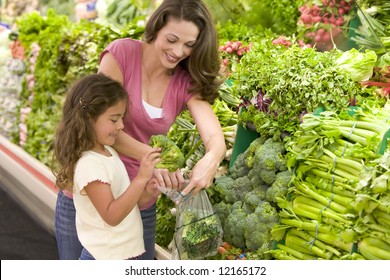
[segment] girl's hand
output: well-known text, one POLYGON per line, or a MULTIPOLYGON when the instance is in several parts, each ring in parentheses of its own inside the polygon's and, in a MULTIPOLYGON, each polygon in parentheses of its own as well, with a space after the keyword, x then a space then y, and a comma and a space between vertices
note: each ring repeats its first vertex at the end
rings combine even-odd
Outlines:
POLYGON ((190 175, 190 179, 189 183, 186 188, 181 192, 185 195, 192 191, 194 195, 202 189, 207 188, 213 183, 213 180, 219 166, 218 162, 214 160, 214 157, 210 154, 206 153, 204 157, 198 161, 192 170, 190 175))
POLYGON ((184 183, 184 179, 183 175, 179 169, 175 172, 170 172, 166 169, 155 169, 154 172, 155 178, 157 179, 158 183, 160 186, 172 189, 180 190, 182 187, 184 183))
POLYGON ((161 161, 160 156, 160 154, 161 148, 154 148, 145 154, 140 163, 139 173, 138 171, 137 177, 139 176, 147 179, 148 181, 151 177, 152 178, 155 166, 155 165, 161 161))
POLYGON ((145 190, 150 196, 154 197, 158 197, 161 193, 161 191, 157 188, 158 186, 158 182, 156 178, 152 178, 151 181, 150 179, 146 185, 145 190))

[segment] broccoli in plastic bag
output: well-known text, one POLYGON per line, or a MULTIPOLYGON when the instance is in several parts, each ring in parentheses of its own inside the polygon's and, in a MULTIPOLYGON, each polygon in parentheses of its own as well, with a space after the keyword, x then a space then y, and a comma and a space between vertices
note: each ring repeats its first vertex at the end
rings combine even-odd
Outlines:
POLYGON ((173 241, 173 246, 172 259, 181 260, 197 260, 216 255, 218 247, 221 246, 223 233, 221 223, 213 208, 206 191, 203 190, 194 195, 191 193, 187 194, 180 202, 177 207, 176 223, 173 241))

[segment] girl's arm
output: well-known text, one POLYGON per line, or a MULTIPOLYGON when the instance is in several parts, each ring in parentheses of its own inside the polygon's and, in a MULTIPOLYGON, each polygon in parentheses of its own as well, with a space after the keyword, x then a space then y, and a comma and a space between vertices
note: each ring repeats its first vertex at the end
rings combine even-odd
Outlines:
POLYGON ((196 97, 192 97, 187 104, 195 123, 206 149, 206 153, 196 164, 192 170, 190 176, 190 181, 186 188, 182 192, 186 194, 194 188, 194 193, 198 192, 200 189, 209 187, 212 183, 217 170, 226 153, 226 147, 225 140, 222 129, 217 117, 213 111, 211 105, 207 102, 196 97))
POLYGON ((98 181, 93 181, 83 188, 86 192, 92 203, 97 210, 99 214, 106 223, 112 226, 118 225, 133 209, 137 203, 145 189, 146 185, 153 175, 154 167, 160 160, 160 149, 155 148, 142 159, 140 168, 138 173, 124 193, 115 199, 110 188, 114 187, 98 181))
POLYGON ((120 196, 116 200, 113 196, 110 185, 97 181, 92 182, 85 186, 84 188, 89 198, 101 217, 105 222, 111 226, 116 226, 123 221, 123 220, 133 209, 137 204, 139 199, 141 195, 144 190, 147 180, 136 177, 126 191, 120 196))

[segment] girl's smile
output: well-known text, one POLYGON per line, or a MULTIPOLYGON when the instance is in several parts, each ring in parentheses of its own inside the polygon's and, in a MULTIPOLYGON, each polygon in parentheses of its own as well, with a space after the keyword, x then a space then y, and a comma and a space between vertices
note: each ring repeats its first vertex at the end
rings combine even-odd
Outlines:
POLYGON ((126 109, 126 105, 125 101, 121 101, 116 104, 108 108, 104 113, 99 116, 93 124, 94 129, 96 137, 96 142, 95 146, 93 150, 97 152, 105 151, 104 145, 113 146, 120 132, 124 127, 123 123, 123 119, 126 109))

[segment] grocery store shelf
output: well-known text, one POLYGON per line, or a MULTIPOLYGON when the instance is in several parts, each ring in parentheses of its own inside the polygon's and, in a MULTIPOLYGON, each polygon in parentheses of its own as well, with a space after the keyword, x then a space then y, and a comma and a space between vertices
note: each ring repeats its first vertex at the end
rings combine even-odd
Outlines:
MULTIPOLYGON (((54 215, 57 192, 55 185, 55 178, 50 169, 29 154, 20 147, 12 143, 6 138, 0 135, 0 186, 4 187, 6 192, 36 221, 54 237, 54 215)), ((158 260, 167 260, 171 259, 170 253, 156 244, 155 255, 158 260)))
POLYGON ((7 193, 35 220, 45 229, 50 233, 54 235, 54 211, 57 192, 54 182, 54 176, 48 168, 23 150, 22 148, 12 143, 7 139, 0 135, 0 180, 7 193))

